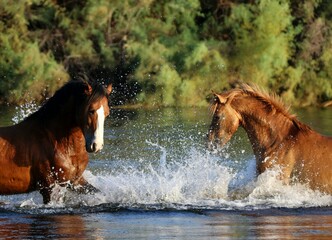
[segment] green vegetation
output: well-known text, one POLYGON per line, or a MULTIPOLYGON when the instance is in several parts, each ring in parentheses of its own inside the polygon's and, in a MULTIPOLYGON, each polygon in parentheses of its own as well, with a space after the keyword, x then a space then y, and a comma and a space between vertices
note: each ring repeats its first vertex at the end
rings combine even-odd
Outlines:
POLYGON ((176 106, 199 106, 207 104, 206 99, 212 89, 219 91, 232 87, 238 82, 253 82, 279 94, 289 103, 300 106, 315 105, 332 99, 332 2, 328 0, 227 0, 223 1, 215 0, 94 0, 28 0, 18 1, 0 0, 0 102, 17 104, 29 98, 39 101, 50 95, 65 82, 71 79, 86 78, 101 82, 112 81, 114 86, 113 103, 118 104, 128 104, 137 103, 147 105, 176 106))

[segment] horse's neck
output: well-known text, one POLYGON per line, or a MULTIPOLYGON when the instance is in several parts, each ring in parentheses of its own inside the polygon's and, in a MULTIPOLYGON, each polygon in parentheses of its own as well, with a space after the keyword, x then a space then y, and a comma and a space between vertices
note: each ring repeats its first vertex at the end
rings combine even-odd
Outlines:
POLYGON ((49 126, 48 130, 49 134, 52 134, 57 141, 65 141, 63 142, 69 141, 74 144, 77 144, 74 142, 83 141, 84 137, 84 136, 82 131, 80 127, 76 125, 70 124, 64 124, 61 122, 52 122, 49 126))
POLYGON ((242 118, 243 120, 242 125, 245 130, 246 131, 252 145, 256 158, 263 160, 267 157, 270 157, 277 152, 280 145, 285 138, 295 128, 291 120, 285 116, 279 113, 277 113, 270 115, 266 114, 263 110, 261 111, 258 109, 256 113, 254 112, 248 112, 243 114, 242 118))

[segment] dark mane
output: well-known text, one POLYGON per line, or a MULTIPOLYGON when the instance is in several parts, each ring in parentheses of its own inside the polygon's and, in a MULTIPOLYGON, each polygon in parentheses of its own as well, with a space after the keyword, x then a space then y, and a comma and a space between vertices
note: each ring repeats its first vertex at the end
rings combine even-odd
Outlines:
MULTIPOLYGON (((73 102, 73 110, 74 112, 78 109, 75 107, 85 105, 85 107, 88 107, 90 103, 96 101, 105 96, 107 96, 107 93, 104 87, 98 84, 92 86, 92 94, 88 95, 89 90, 89 86, 87 82, 81 81, 70 81, 58 90, 55 93, 50 99, 48 99, 40 109, 31 115, 26 118, 26 120, 35 119, 43 121, 54 118, 58 116, 60 111, 66 111, 66 109, 62 109, 67 105, 68 105, 69 101, 73 102)), ((87 109, 84 110, 87 111, 87 109)))
POLYGON ((98 84, 94 84, 93 86, 92 84, 92 92, 89 98, 88 97, 88 102, 86 103, 90 104, 89 103, 97 101, 102 98, 106 96, 108 96, 107 90, 102 85, 98 84))
POLYGON ((286 118, 290 119, 297 128, 302 131, 312 131, 312 129, 307 125, 301 122, 297 119, 296 115, 289 112, 290 106, 285 105, 285 104, 278 95, 274 94, 271 94, 263 90, 259 87, 255 85, 242 84, 240 88, 237 90, 235 90, 247 95, 248 95, 258 100, 264 104, 269 110, 275 113, 279 113, 286 117, 286 118))

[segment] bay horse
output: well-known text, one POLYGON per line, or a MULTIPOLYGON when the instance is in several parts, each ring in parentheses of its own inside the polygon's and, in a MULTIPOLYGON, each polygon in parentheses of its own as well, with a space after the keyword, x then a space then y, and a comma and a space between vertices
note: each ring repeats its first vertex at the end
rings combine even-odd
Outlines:
POLYGON ((0 128, 0 194, 14 194, 25 193, 37 190, 42 194, 44 204, 50 202, 52 190, 54 184, 69 186, 79 192, 98 191, 84 179, 82 175, 88 163, 88 152, 97 152, 103 148, 103 136, 104 120, 109 114, 108 98, 113 86, 109 85, 106 88, 97 84, 92 86, 86 82, 80 81, 70 81, 61 88, 37 111, 16 125, 0 128))
POLYGON ((311 128, 298 120, 295 115, 290 114, 288 109, 278 96, 270 94, 261 90, 256 86, 252 86, 244 84, 242 86, 219 94, 215 93, 211 105, 211 109, 213 116, 208 135, 209 146, 213 147, 217 145, 223 146, 230 140, 232 136, 237 130, 239 126, 243 127, 247 134, 251 144, 256 160, 257 175, 268 169, 278 165, 280 169, 280 179, 286 184, 293 182, 298 182, 306 184, 312 189, 321 191, 328 194, 332 194, 332 138, 320 134, 316 132, 311 128))

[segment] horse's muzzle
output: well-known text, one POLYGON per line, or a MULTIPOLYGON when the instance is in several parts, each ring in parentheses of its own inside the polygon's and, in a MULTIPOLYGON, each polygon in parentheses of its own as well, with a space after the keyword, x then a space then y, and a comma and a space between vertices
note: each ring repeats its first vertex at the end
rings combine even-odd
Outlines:
POLYGON ((208 131, 210 132, 206 135, 207 149, 211 151, 211 150, 215 149, 217 144, 216 143, 215 135, 213 131, 211 130, 208 131))
POLYGON ((221 140, 223 140, 222 138, 216 137, 214 132, 210 131, 208 135, 207 133, 207 139, 206 146, 208 150, 212 152, 217 150, 221 148, 225 145, 225 142, 221 140))
POLYGON ((210 151, 215 151, 216 149, 220 149, 222 147, 220 143, 219 139, 215 139, 214 141, 208 141, 207 144, 207 149, 210 151))
POLYGON ((94 142, 90 144, 87 144, 86 146, 86 150, 91 153, 95 153, 101 150, 102 150, 103 146, 103 144, 101 143, 99 144, 95 142, 94 142))
POLYGON ((206 145, 208 150, 210 150, 210 151, 214 149, 215 148, 215 144, 211 141, 208 141, 206 145))

